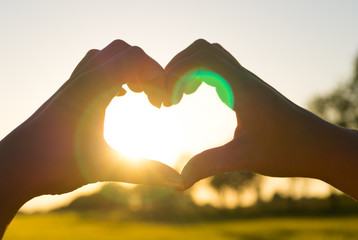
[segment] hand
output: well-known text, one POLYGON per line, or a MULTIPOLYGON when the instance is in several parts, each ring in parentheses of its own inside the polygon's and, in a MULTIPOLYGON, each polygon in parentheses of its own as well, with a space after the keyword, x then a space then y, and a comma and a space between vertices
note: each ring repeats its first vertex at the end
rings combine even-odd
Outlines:
MULTIPOLYGON (((233 140, 223 146, 205 151, 193 157, 181 171, 186 189, 201 179, 217 174, 233 171, 251 171, 271 176, 288 177, 312 177, 324 180, 352 194, 352 189, 337 182, 345 176, 351 176, 350 180, 356 179, 354 171, 349 173, 349 167, 344 168, 338 177, 331 174, 342 165, 338 160, 347 153, 357 158, 357 154, 350 154, 355 149, 354 144, 349 148, 347 142, 353 142, 350 130, 340 128, 324 121, 313 114, 297 106, 245 68, 240 65, 234 57, 218 44, 211 44, 203 40, 198 40, 176 56, 165 68, 167 76, 167 94, 164 104, 168 106, 178 103, 184 93, 193 93, 201 82, 188 83, 184 86, 176 87, 182 76, 194 69, 214 71, 224 77, 231 87, 234 95, 233 109, 236 113, 237 119, 237 126, 233 140), (331 149, 341 149, 332 153, 331 149)), ((356 161, 353 169, 357 169, 356 161)))
MULTIPOLYGON (((71 191, 86 184, 101 181, 114 181, 155 185, 170 187, 178 187, 181 183, 181 177, 177 172, 164 164, 150 160, 144 160, 139 163, 135 163, 128 161, 108 146, 103 137, 103 128, 106 108, 114 96, 124 94, 122 85, 127 83, 130 89, 136 92, 144 91, 153 105, 160 107, 163 99, 165 80, 164 71, 160 65, 144 53, 139 47, 131 46, 117 39, 102 50, 90 50, 78 65, 69 80, 25 122, 6 137, 1 143, 1 149, 7 154, 2 158, 11 160, 6 167, 6 172, 16 173, 16 179, 14 185, 8 184, 7 185, 27 194, 27 200, 35 196, 46 194, 58 194, 71 191)), ((8 176, 7 182, 15 176, 8 176)))

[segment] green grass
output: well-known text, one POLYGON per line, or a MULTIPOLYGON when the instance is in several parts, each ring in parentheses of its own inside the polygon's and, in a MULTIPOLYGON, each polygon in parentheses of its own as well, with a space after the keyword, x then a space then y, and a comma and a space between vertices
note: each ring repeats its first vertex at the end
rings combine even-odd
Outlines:
POLYGON ((112 239, 148 239, 163 240, 171 239, 175 240, 224 239, 231 239, 236 240, 243 239, 247 240, 266 239, 303 239, 307 240, 330 239, 358 239, 358 217, 333 217, 325 218, 321 217, 313 218, 266 218, 213 222, 207 222, 184 224, 171 224, 140 222, 127 222, 115 220, 104 220, 99 217, 98 219, 91 217, 86 218, 73 214, 64 214, 22 215, 18 215, 11 224, 5 235, 5 240, 22 239, 33 240, 52 239, 50 240, 65 239, 84 239, 88 240, 95 239, 107 240, 112 239))

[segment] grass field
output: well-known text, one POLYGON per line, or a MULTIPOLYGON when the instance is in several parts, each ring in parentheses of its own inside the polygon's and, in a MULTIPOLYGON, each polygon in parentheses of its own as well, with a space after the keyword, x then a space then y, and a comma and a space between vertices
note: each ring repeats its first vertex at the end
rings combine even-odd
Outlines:
POLYGON ((307 240, 312 239, 316 240, 321 239, 358 239, 358 217, 343 217, 335 218, 331 217, 325 218, 321 217, 313 218, 268 218, 250 219, 229 221, 182 224, 171 224, 140 222, 121 222, 113 220, 104 220, 92 218, 84 218, 74 214, 61 214, 25 215, 18 215, 11 224, 4 238, 6 240, 22 239, 33 240, 52 239, 50 240, 77 239, 75 240, 84 239, 88 240, 97 239, 105 240, 114 239, 146 239, 165 240, 170 239, 177 240, 186 240, 233 239, 237 240, 242 239, 248 240, 265 239, 303 239, 307 240))

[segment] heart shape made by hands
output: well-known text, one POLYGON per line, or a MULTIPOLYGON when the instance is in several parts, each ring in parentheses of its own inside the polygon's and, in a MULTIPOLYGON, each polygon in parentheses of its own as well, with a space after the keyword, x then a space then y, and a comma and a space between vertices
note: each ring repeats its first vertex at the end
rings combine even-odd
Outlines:
POLYGON ((105 139, 109 145, 134 161, 141 158, 153 159, 164 163, 176 169, 181 169, 190 158, 196 154, 204 150, 221 145, 231 140, 237 124, 235 112, 230 109, 221 101, 217 94, 217 90, 209 85, 203 84, 194 94, 186 95, 180 103, 169 108, 165 107, 158 109, 151 105, 147 99, 144 93, 135 93, 128 91, 125 96, 115 98, 107 108, 104 132, 105 139))

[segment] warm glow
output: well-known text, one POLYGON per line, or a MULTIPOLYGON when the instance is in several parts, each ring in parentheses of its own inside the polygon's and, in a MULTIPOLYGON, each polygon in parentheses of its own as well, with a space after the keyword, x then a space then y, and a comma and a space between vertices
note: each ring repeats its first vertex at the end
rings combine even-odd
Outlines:
POLYGON ((144 93, 134 93, 129 91, 125 96, 115 98, 108 107, 107 110, 105 123, 104 136, 109 145, 128 157, 133 158, 146 158, 160 161, 171 166, 176 166, 176 161, 181 155, 186 154, 192 155, 200 152, 208 148, 221 145, 228 141, 232 138, 236 125, 236 118, 235 113, 224 104, 220 100, 216 93, 215 88, 203 84, 194 94, 184 96, 183 100, 177 105, 167 108, 163 107, 158 109, 151 105, 144 93))

